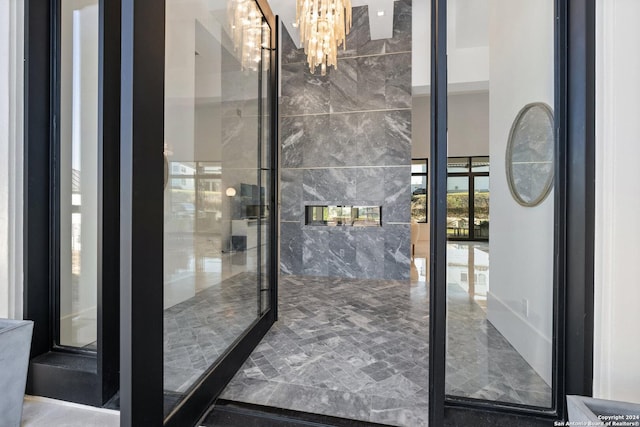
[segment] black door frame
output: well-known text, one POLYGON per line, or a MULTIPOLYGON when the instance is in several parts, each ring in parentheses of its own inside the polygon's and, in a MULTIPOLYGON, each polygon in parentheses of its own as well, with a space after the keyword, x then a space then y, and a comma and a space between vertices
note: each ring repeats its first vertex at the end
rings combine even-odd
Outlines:
POLYGON ((551 420, 566 419, 566 394, 591 395, 593 374, 593 268, 594 245, 595 143, 595 0, 556 0, 555 55, 556 130, 557 134, 556 155, 554 274, 553 385, 553 408, 547 409, 460 398, 445 395, 446 347, 446 240, 447 111, 446 0, 432 0, 431 65, 431 97, 432 211, 430 259, 431 263, 429 384, 430 398, 429 424, 434 426, 497 425, 548 426, 551 420))
MULTIPOLYGON (((196 424, 233 376, 276 319, 277 277, 277 258, 270 257, 269 262, 272 276, 271 308, 258 319, 251 326, 203 376, 181 401, 164 416, 163 363, 163 178, 165 31, 165 2, 155 0, 122 0, 121 148, 120 249, 121 316, 120 321, 121 350, 120 357, 120 423, 125 427, 187 426, 196 424)), ((270 121, 272 139, 271 158, 274 166, 278 160, 277 106, 278 62, 277 55, 271 55, 271 106, 274 113, 270 121)), ((274 167, 270 182, 271 252, 276 255, 277 244, 275 219, 278 215, 275 197, 277 193, 276 171, 274 167)), ((265 0, 255 0, 271 28, 271 43, 275 50, 279 36, 276 18, 265 0)))
POLYGON ((60 0, 50 1, 25 0, 25 131, 24 258, 24 318, 34 320, 34 332, 27 388, 28 393, 102 407, 118 390, 119 353, 118 314, 118 209, 119 187, 118 183, 119 76, 119 27, 120 5, 118 1, 100 0, 98 129, 99 163, 98 274, 96 278, 98 323, 97 352, 58 345, 59 265, 59 137, 59 68, 60 0))

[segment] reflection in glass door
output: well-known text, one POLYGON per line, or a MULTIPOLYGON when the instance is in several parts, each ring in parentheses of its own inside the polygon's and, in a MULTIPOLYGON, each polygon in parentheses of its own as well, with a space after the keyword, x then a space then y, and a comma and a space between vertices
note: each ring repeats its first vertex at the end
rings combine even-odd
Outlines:
POLYGON ((101 239, 99 225, 101 202, 99 198, 101 147, 98 140, 99 38, 99 5, 97 0, 62 0, 60 12, 60 94, 59 177, 59 199, 57 205, 59 209, 59 334, 56 340, 57 345, 97 350, 97 303, 99 268, 99 243, 101 239))
MULTIPOLYGON (((447 198, 447 237, 451 240, 489 240, 489 157, 464 157, 462 158, 449 158, 448 163, 447 198)), ((464 99, 462 95, 457 95, 457 99, 464 99)))
POLYGON ((272 153, 272 36, 270 27, 257 3, 252 0, 204 1, 185 12, 183 2, 168 0, 166 4, 165 153, 168 170, 164 194, 164 372, 165 412, 170 414, 204 378, 215 374, 215 369, 255 326, 271 306, 272 267, 274 160, 272 153))
POLYGON ((469 180, 468 176, 449 176, 447 183, 447 234, 449 238, 469 238, 470 218, 469 193, 469 180))
POLYGON ((477 240, 484 240, 489 239, 489 228, 490 220, 489 211, 490 207, 489 198, 489 176, 482 176, 477 175, 472 176, 473 188, 473 212, 474 238, 477 240))

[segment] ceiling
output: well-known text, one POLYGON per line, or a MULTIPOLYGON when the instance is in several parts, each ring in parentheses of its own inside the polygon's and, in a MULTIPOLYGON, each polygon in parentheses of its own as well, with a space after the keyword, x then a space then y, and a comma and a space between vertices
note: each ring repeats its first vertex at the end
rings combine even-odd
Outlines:
MULTIPOLYGON (((413 40, 421 40, 420 46, 424 47, 424 53, 415 49, 412 53, 412 85, 414 89, 414 94, 424 94, 429 92, 430 60, 429 48, 430 42, 429 24, 430 20, 429 0, 414 0, 412 8, 413 34, 413 40)), ((369 6, 369 19, 371 40, 391 38, 393 33, 393 16, 394 0, 352 0, 352 6, 369 6)), ((296 0, 268 0, 274 13, 280 16, 281 22, 285 25, 295 44, 300 48, 298 29, 293 27, 296 17, 296 0)))
MULTIPOLYGON (((462 93, 488 90, 489 10, 489 0, 447 0, 448 18, 448 56, 452 72, 449 79, 449 91, 462 93)), ((412 86, 414 95, 425 95, 430 93, 430 21, 430 0, 412 0, 412 29, 414 44, 412 51, 412 86)), ((391 38, 393 33, 393 16, 394 0, 352 0, 352 6, 368 6, 371 40, 391 38)), ((279 15, 296 45, 300 48, 298 28, 292 27, 296 17, 296 0, 268 0, 274 13, 279 15)))
MULTIPOLYGON (((394 0, 352 0, 352 7, 361 6, 369 6, 370 11, 369 16, 371 36, 371 40, 390 38, 392 37, 393 23, 393 6, 394 0)), ((298 30, 292 26, 296 18, 296 0, 269 0, 269 3, 274 13, 280 16, 282 22, 286 27, 296 45, 300 47, 298 30)))

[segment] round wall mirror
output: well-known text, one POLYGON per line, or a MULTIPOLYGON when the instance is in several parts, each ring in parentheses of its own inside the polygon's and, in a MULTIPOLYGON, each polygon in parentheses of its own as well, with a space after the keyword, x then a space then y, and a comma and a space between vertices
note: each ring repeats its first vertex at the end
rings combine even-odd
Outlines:
POLYGON ((521 205, 531 207, 540 204, 548 195, 553 184, 554 172, 554 125, 553 112, 547 104, 541 103, 533 103, 525 106, 521 109, 513 123, 509 137, 506 155, 506 171, 508 184, 513 197, 521 205))

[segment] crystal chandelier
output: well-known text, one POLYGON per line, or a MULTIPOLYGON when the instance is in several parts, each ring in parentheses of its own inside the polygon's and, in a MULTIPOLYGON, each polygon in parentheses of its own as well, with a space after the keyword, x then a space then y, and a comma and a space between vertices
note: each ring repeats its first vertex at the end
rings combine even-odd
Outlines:
POLYGON ((256 5, 255 0, 229 0, 227 9, 229 22, 231 26, 231 33, 235 51, 239 56, 241 64, 243 70, 257 71, 261 60, 262 32, 262 16, 256 5))
POLYGON ((322 76, 326 75, 327 66, 334 66, 337 70, 337 48, 341 45, 346 49, 345 39, 351 28, 352 20, 351 0, 297 0, 296 23, 300 31, 300 40, 303 45, 311 73, 315 73, 316 67, 320 66, 322 76))

